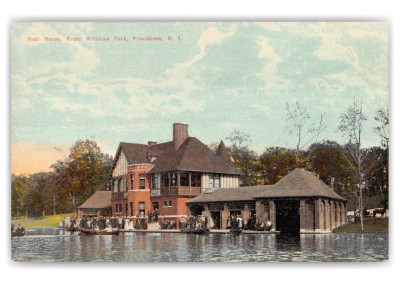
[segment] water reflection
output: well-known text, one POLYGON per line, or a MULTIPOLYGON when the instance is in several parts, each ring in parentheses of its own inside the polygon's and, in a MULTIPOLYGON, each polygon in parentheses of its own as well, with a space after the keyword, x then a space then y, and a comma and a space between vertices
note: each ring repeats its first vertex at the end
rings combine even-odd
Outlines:
POLYGON ((190 235, 171 233, 127 233, 116 236, 96 236, 80 235, 55 229, 30 229, 27 236, 12 238, 12 259, 19 261, 107 261, 130 262, 182 262, 186 261, 195 262, 211 262, 222 261, 226 262, 269 261, 379 261, 388 259, 388 234, 350 234, 338 235, 332 234, 312 235, 275 235, 253 234, 232 235, 228 234, 190 235))

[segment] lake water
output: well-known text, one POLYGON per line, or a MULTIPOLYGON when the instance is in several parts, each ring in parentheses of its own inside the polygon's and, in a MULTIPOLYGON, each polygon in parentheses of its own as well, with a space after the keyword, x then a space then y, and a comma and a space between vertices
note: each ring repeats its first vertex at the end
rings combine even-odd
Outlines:
POLYGON ((325 262, 382 261, 388 259, 388 234, 311 234, 290 236, 267 234, 250 234, 234 235, 226 234, 188 235, 177 233, 123 233, 118 236, 97 236, 79 235, 52 228, 45 229, 28 229, 27 236, 11 238, 11 249, 12 259, 16 261, 51 262, 176 262, 246 262, 253 261, 258 262, 271 261, 276 262, 287 261, 300 262, 304 261, 311 262, 321 261, 325 262))

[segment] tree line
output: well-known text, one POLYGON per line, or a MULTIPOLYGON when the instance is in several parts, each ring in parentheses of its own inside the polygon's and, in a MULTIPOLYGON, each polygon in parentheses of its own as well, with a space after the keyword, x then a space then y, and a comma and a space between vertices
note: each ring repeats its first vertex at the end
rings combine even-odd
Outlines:
POLYGON ((70 149, 68 158, 58 161, 51 166, 54 172, 40 173, 36 173, 29 176, 20 176, 12 175, 11 182, 11 201, 12 217, 35 217, 53 214, 67 213, 76 211, 77 207, 81 204, 97 190, 104 190, 106 187, 113 160, 111 156, 102 152, 96 141, 92 140, 78 140, 70 149))
MULTIPOLYGON (((362 103, 355 100, 340 116, 340 122, 336 130, 349 142, 341 145, 335 141, 325 140, 319 142, 318 137, 326 129, 325 114, 321 114, 315 123, 306 109, 297 102, 294 107, 286 104, 287 117, 284 132, 294 137, 295 144, 291 146, 286 143, 287 147, 267 147, 260 156, 248 146, 252 142, 249 135, 238 130, 231 133, 226 139, 231 142, 230 149, 236 165, 242 172, 241 181, 241 186, 264 185, 273 185, 295 168, 303 168, 313 173, 340 195, 346 198, 357 208, 364 208, 364 200, 373 197, 378 198, 378 206, 388 208, 389 184, 389 113, 388 108, 377 109, 374 119, 377 125, 373 128, 374 133, 379 136, 382 145, 371 147, 363 147, 364 121, 368 118, 363 114, 362 103)), ((215 149, 216 142, 210 146, 215 149)), ((361 224, 363 229, 363 220, 361 224)))

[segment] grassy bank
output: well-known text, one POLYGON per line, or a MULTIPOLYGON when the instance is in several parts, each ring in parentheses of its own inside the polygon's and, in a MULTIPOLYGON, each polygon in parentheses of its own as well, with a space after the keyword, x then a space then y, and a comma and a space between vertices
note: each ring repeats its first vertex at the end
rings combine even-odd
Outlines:
POLYGON ((387 233, 388 231, 388 218, 368 218, 364 220, 364 231, 361 231, 361 226, 360 224, 350 223, 344 225, 337 228, 332 231, 334 233, 380 233, 382 232, 387 233))
POLYGON ((55 227, 59 225, 59 223, 63 218, 68 217, 74 217, 74 213, 66 213, 68 214, 47 215, 43 217, 37 218, 26 219, 24 218, 13 218, 12 221, 13 222, 16 228, 20 223, 24 228, 41 227, 55 227))

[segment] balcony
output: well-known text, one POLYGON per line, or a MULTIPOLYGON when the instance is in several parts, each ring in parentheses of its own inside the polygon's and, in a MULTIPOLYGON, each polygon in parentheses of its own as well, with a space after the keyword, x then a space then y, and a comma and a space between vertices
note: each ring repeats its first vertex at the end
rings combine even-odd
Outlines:
POLYGON ((201 187, 197 187, 181 186, 179 187, 175 186, 173 187, 172 187, 155 188, 151 190, 151 195, 154 196, 165 196, 176 195, 188 197, 193 197, 198 196, 201 192, 201 187))

